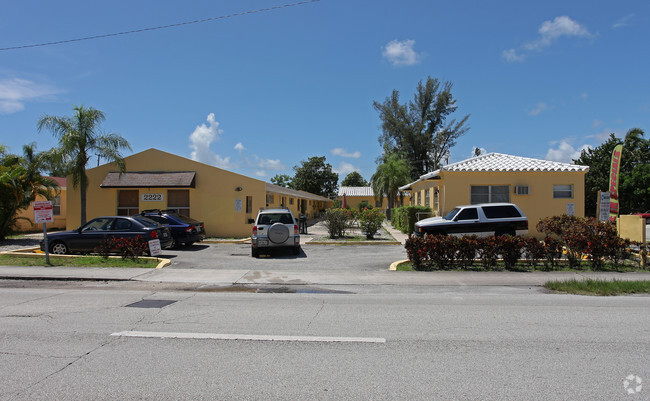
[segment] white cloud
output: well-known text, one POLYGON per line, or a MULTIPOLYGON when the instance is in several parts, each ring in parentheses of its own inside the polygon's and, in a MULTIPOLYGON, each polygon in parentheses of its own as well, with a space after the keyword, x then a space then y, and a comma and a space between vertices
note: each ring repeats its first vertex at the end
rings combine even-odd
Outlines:
POLYGON ((222 157, 219 155, 214 153, 210 148, 211 143, 218 140, 220 135, 223 131, 219 127, 219 122, 216 121, 214 113, 210 113, 207 117, 208 125, 204 124, 197 126, 190 136, 190 148, 192 148, 191 156, 192 160, 216 166, 220 168, 232 168, 233 166, 230 160, 230 157, 222 157))
POLYGON ((482 147, 478 148, 480 147, 473 146, 472 149, 472 153, 471 151, 470 157, 474 157, 477 148, 478 149, 480 150, 480 155, 484 155, 488 153, 486 149, 482 147))
POLYGON ((240 151, 240 152, 244 150, 246 150, 246 149, 241 142, 239 142, 235 145, 234 149, 240 151))
POLYGON ((393 66, 404 65, 408 66, 416 64, 420 61, 421 55, 416 52, 413 48, 415 44, 415 40, 406 40, 402 41, 396 40, 391 40, 383 49, 382 56, 390 62, 393 66))
POLYGON ((334 167, 333 166, 332 171, 338 174, 340 178, 346 176, 350 173, 354 171, 361 171, 361 169, 349 163, 343 161, 343 162, 340 163, 338 167, 334 167))
POLYGON ((257 177, 267 177, 268 175, 266 171, 264 170, 258 170, 254 172, 257 177))
POLYGON ((504 50, 502 53, 502 58, 503 58, 508 62, 512 63, 513 62, 520 62, 524 61, 525 57, 526 56, 518 54, 515 49, 507 49, 509 50, 504 50))
POLYGON ((48 85, 38 84, 29 80, 18 78, 9 78, 0 80, 0 114, 10 114, 24 110, 26 102, 45 100, 55 94, 60 92, 56 89, 48 85))
POLYGON ((361 157, 361 153, 360 151, 356 151, 351 153, 347 152, 344 148, 335 148, 331 150, 331 154, 336 155, 341 157, 352 158, 357 158, 361 157))
POLYGON ((614 22, 613 26, 612 24, 612 29, 615 29, 628 26, 630 21, 635 15, 634 14, 630 14, 628 15, 623 17, 614 22))
POLYGON ((270 159, 260 159, 257 164, 258 167, 267 170, 265 169, 272 170, 286 170, 286 166, 278 159, 274 160, 270 159))
POLYGON ((535 40, 525 43, 522 49, 518 51, 514 49, 504 50, 501 56, 508 62, 522 62, 526 56, 525 51, 540 51, 549 46, 555 41, 563 37, 591 37, 593 36, 584 25, 582 25, 567 16, 559 16, 552 20, 544 21, 538 30, 540 36, 535 40))
POLYGON ((547 160, 569 163, 572 163, 572 160, 580 157, 582 150, 586 150, 592 146, 586 144, 581 147, 577 149, 572 146, 567 139, 563 139, 565 140, 560 141, 556 149, 550 148, 545 156, 547 160))
POLYGON ((535 108, 529 111, 528 114, 532 116, 536 116, 548 109, 548 105, 546 103, 540 102, 535 107, 535 108))

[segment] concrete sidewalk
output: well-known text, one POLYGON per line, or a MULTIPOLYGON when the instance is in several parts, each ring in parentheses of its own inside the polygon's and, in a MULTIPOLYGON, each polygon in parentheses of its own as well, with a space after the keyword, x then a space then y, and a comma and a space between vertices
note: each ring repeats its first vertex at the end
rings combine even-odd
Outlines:
POLYGON ((237 284, 242 285, 386 285, 409 286, 539 286, 550 280, 589 279, 650 280, 650 273, 542 272, 523 273, 519 272, 463 272, 447 271, 425 272, 367 271, 356 272, 350 271, 287 271, 253 270, 164 269, 122 268, 77 268, 55 267, 11 267, 0 267, 0 279, 76 280, 99 281, 130 281, 172 283, 192 283, 224 286, 237 284))

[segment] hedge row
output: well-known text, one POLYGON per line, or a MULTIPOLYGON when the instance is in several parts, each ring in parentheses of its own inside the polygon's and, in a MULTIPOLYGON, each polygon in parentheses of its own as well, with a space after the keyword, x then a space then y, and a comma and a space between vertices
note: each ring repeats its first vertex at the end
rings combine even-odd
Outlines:
POLYGON ((421 206, 403 206, 391 210, 391 223, 393 227, 404 233, 409 234, 414 232, 414 225, 417 220, 417 213, 427 212, 431 213, 431 209, 429 207, 421 206))

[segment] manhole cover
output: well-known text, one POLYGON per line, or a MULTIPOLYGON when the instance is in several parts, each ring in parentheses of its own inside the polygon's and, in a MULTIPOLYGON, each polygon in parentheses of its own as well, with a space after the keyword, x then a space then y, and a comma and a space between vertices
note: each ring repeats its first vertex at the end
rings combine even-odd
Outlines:
POLYGON ((127 305, 125 306, 127 307, 144 308, 161 308, 171 304, 177 302, 176 300, 143 300, 127 305))

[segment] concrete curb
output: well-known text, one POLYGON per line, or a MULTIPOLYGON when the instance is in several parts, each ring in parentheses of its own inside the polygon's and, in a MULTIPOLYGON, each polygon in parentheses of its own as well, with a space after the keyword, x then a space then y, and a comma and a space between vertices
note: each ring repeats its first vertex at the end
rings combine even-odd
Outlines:
POLYGON ((390 271, 396 271, 398 266, 409 262, 409 260, 400 260, 402 261, 397 261, 392 263, 389 268, 390 271))
POLYGON ((306 242, 305 245, 339 245, 344 246, 361 245, 365 246, 368 245, 372 246, 381 245, 403 245, 397 241, 373 242, 363 241, 312 241, 306 242))
POLYGON ((202 240, 201 243, 214 244, 248 244, 252 243, 250 238, 245 238, 243 239, 238 239, 240 240, 232 239, 233 240, 227 239, 221 240, 217 239, 213 240, 202 240))
MULTIPOLYGON (((25 248, 8 251, 0 252, 0 255, 8 255, 24 257, 31 258, 39 257, 43 257, 46 255, 43 253, 39 253, 36 251, 40 251, 40 248, 34 247, 30 248, 25 248)), ((154 257, 141 257, 141 259, 154 260, 159 261, 159 262, 155 269, 161 269, 172 264, 170 259, 154 257)), ((58 255, 50 254, 50 258, 55 258, 53 259, 62 258, 79 258, 85 255, 58 255)), ((118 256, 109 256, 109 258, 113 258, 118 259, 122 257, 118 256)))

